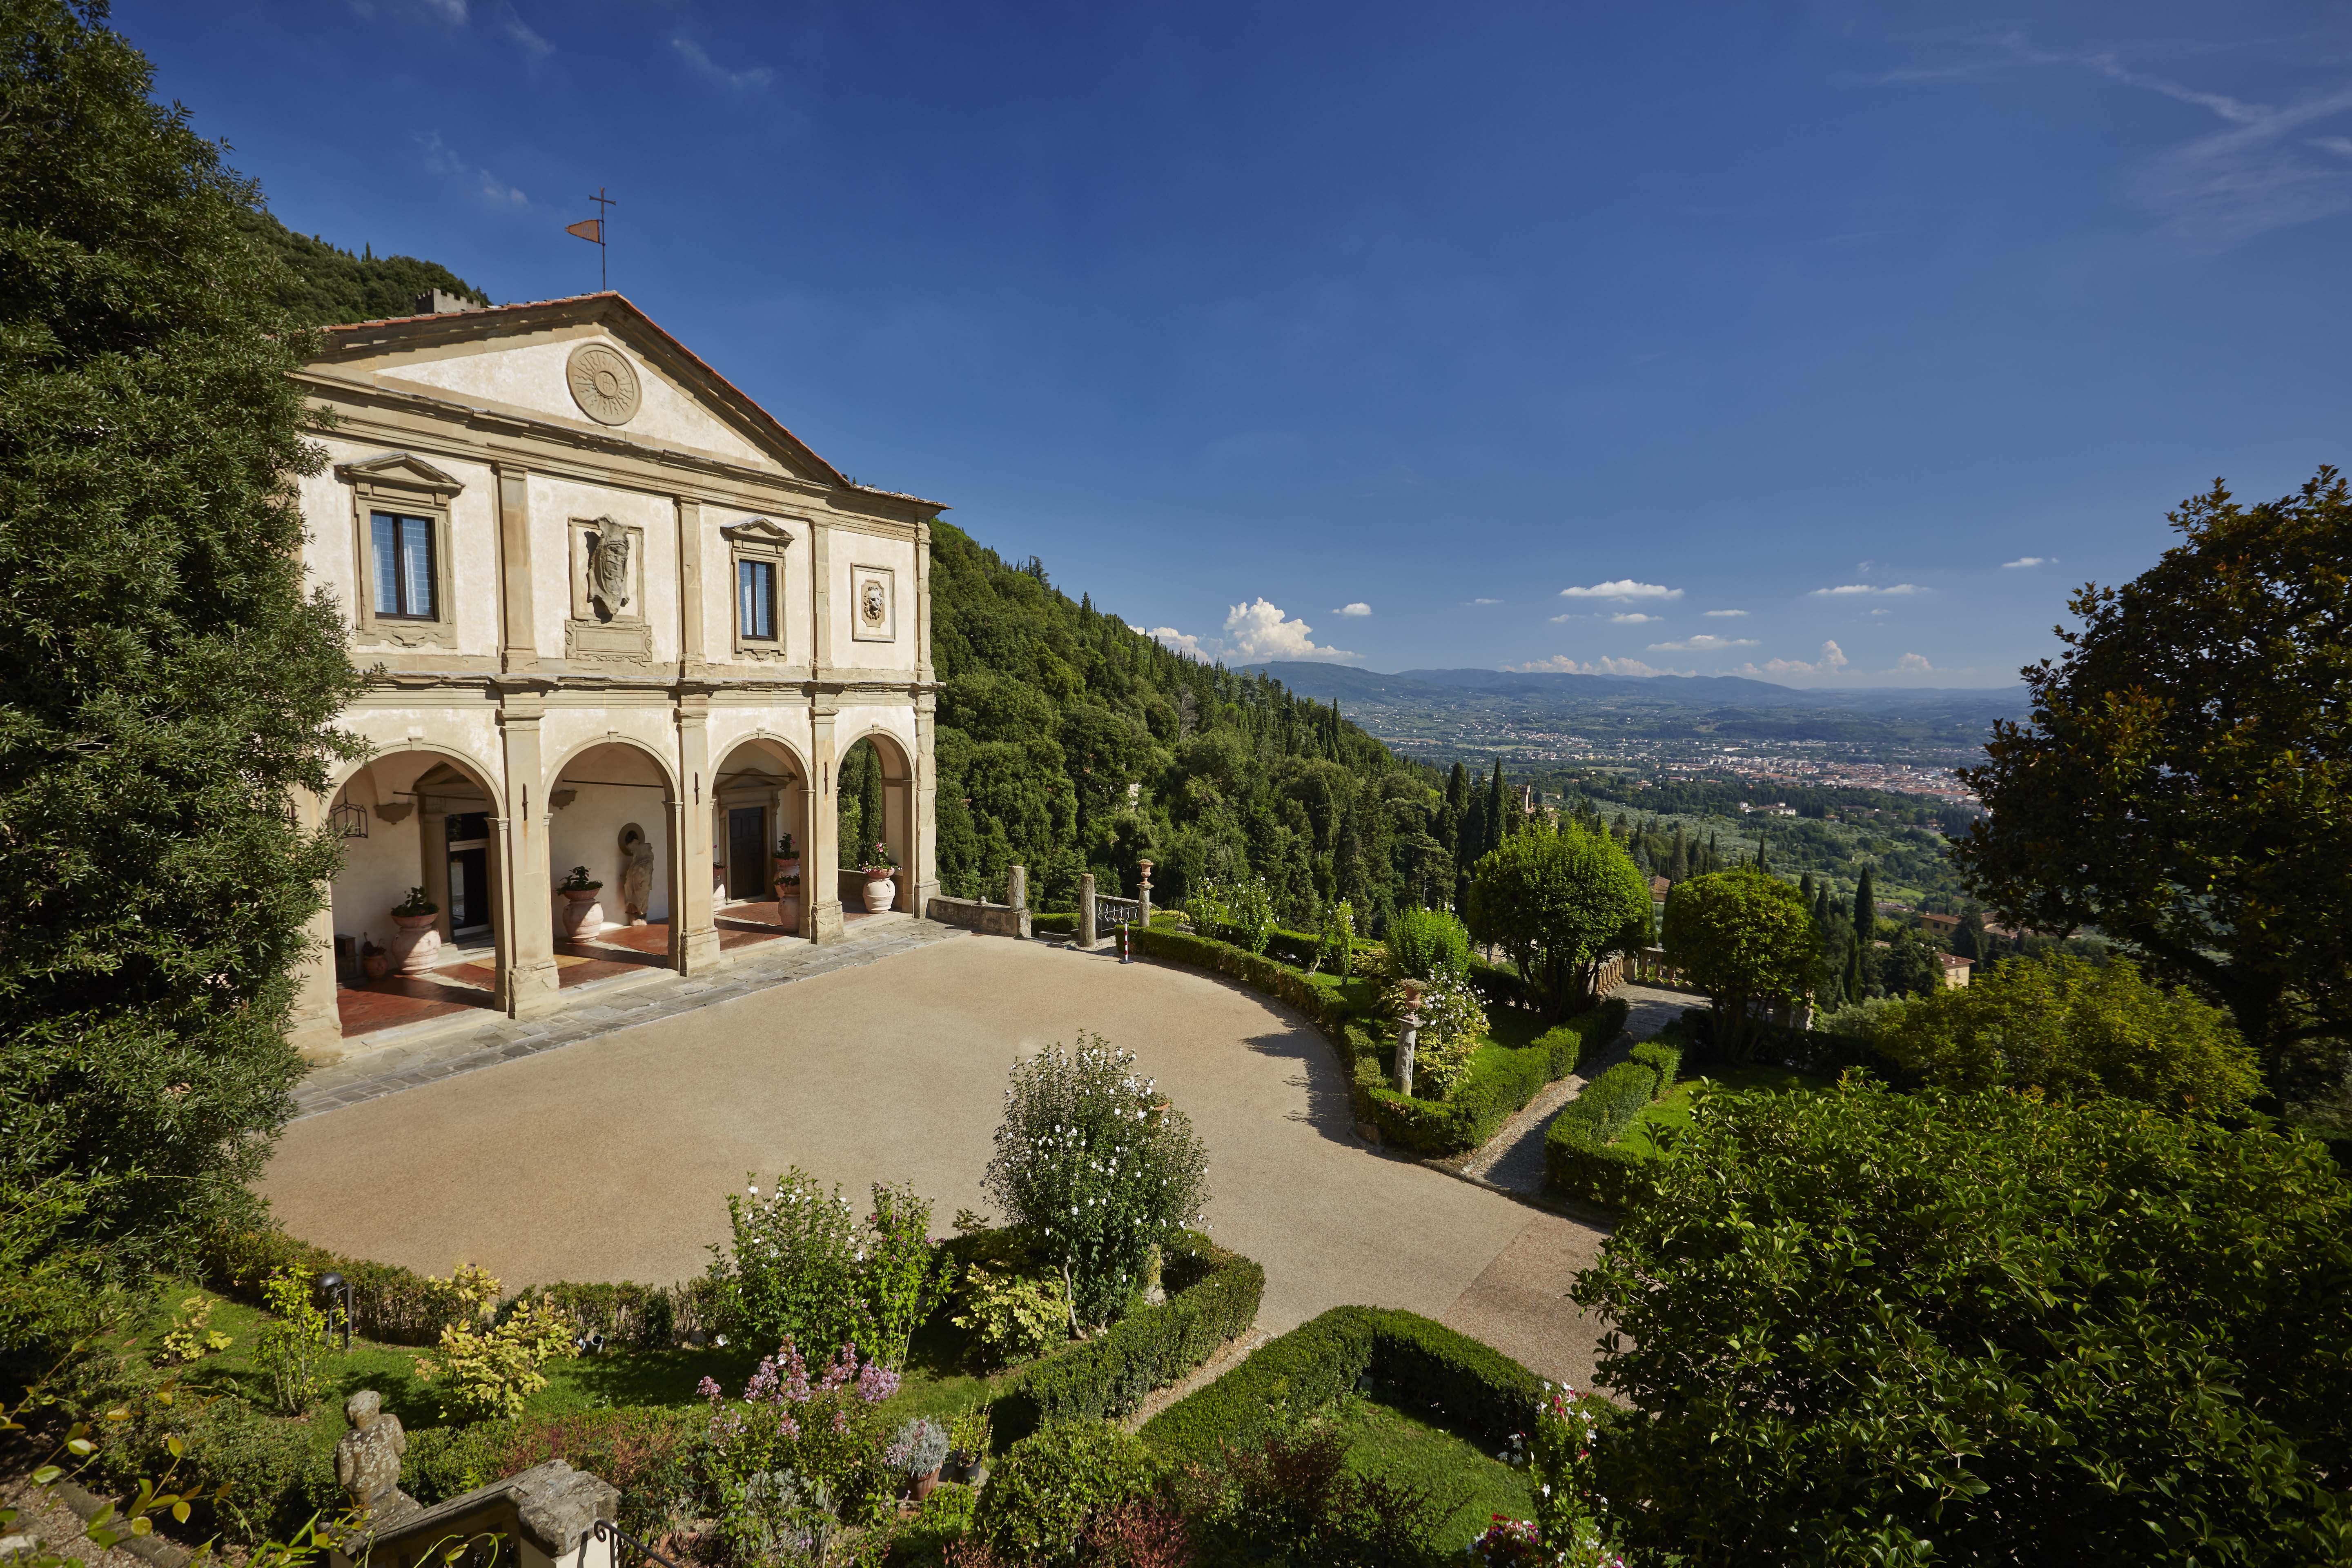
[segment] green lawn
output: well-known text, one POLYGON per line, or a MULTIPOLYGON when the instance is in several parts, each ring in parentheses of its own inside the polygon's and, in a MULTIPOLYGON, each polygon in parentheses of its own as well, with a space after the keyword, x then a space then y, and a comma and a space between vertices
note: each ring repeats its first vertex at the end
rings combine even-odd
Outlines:
POLYGON ((1473 1443, 1388 1405, 1350 1394, 1335 1406, 1332 1421, 1347 1442, 1349 1467, 1419 1485, 1457 1501, 1438 1530, 1433 1543, 1443 1555, 1454 1556, 1498 1514, 1523 1519, 1533 1516, 1534 1500, 1528 1470, 1502 1463, 1473 1443))
POLYGON ((1688 1127, 1691 1119, 1693 1097, 1702 1084, 1732 1089, 1765 1089, 1778 1092, 1830 1087, 1834 1080, 1779 1067, 1748 1066, 1719 1069, 1679 1080, 1667 1095, 1647 1107, 1618 1140, 1619 1146, 1647 1155, 1658 1152, 1658 1134, 1688 1127))

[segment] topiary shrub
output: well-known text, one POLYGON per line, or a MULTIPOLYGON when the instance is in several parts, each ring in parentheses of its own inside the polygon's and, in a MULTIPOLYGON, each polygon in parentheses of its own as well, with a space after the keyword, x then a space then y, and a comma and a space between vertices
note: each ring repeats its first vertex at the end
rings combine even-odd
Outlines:
POLYGON ((993 1468, 978 1500, 971 1531, 1006 1561, 1029 1564, 1075 1563, 1081 1537, 1095 1518, 1148 1495, 1156 1480, 1157 1468, 1142 1441, 1112 1424, 1097 1421, 1054 1422, 1012 1446, 993 1468))
POLYGON ((1654 1098, 1663 1099, 1671 1091, 1679 1076, 1683 1052, 1680 1043, 1665 1038, 1654 1038, 1633 1047, 1629 1055, 1629 1062, 1650 1068, 1656 1076, 1654 1098))
POLYGON ((1391 978, 1412 978, 1428 981, 1443 974, 1466 977, 1470 962, 1470 940, 1465 927, 1451 912, 1416 909, 1399 910, 1391 921, 1386 937, 1391 978))

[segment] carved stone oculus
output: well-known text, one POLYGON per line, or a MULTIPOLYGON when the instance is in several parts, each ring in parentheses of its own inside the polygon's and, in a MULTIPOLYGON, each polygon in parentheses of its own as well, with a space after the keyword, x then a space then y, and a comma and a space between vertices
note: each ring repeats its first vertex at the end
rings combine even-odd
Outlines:
POLYGON ((611 426, 624 425, 639 410, 642 391, 636 374, 626 359, 616 351, 600 344, 590 344, 574 351, 567 363, 567 382, 577 405, 593 420, 611 426))

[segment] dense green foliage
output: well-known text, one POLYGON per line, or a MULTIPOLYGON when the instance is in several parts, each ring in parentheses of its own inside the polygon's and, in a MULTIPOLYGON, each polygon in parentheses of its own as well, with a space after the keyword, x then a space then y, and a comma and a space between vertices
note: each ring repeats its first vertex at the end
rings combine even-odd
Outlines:
POLYGON ((1810 994, 1820 970, 1818 941, 1811 912, 1794 888, 1760 869, 1743 868, 1693 879, 1675 888, 1668 900, 1662 934, 1665 954, 1690 984, 1707 994, 1714 1010, 1714 1045, 1726 1055, 1738 1060, 1748 1030, 1751 1003, 1796 1000, 1810 994))
POLYGON ((1054 589, 1038 563, 1015 569, 950 525, 934 524, 932 544, 933 654, 941 681, 938 741, 940 867, 943 886, 955 896, 1003 898, 1008 863, 1026 865, 1034 898, 1068 907, 1082 872, 1094 871, 1102 892, 1133 896, 1142 858, 1154 860, 1154 900, 1173 908, 1202 879, 1264 876, 1280 919, 1313 930, 1328 902, 1349 900, 1360 931, 1378 935, 1397 906, 1446 901, 1453 877, 1451 845, 1435 836, 1444 814, 1433 773, 1401 760, 1329 706, 1297 699, 1276 682, 1181 658, 1116 618, 1054 589))
POLYGON ((285 477, 316 468, 299 392, 289 378, 310 342, 276 301, 286 276, 244 232, 254 193, 175 110, 152 102, 150 67, 127 43, 54 0, 16 0, 0 47, 0 874, 12 898, 0 977, 0 1194, 21 1194, 62 1173, 112 1179, 103 1199, 64 1219, 59 1244, 100 1240, 110 1265, 133 1271, 181 1255, 202 1221, 246 1208, 270 1136, 289 1114, 299 1060, 281 1037, 296 962, 336 860, 333 841, 296 826, 295 795, 322 786, 339 745, 329 724, 358 688, 331 603, 304 595, 297 552, 303 522, 285 477))
POLYGON ((1555 1117, 1545 1136, 1546 1185, 1556 1192, 1618 1207, 1629 1206, 1646 1194, 1653 1161, 1644 1152, 1625 1147, 1620 1140, 1644 1109, 1672 1085, 1672 1075, 1662 1076, 1655 1058, 1618 1063, 1601 1074, 1555 1117))
POLYGON ((239 225, 250 240, 279 261, 271 293, 273 302, 299 325, 313 327, 415 315, 417 298, 433 289, 487 306, 489 298, 440 264, 405 256, 377 258, 368 247, 357 257, 318 237, 295 234, 265 210, 250 208, 238 215, 239 225))
POLYGON ((1121 1428, 1102 1421, 1055 1422, 1014 1444, 995 1467, 980 1496, 971 1530, 1008 1562, 1027 1564, 1066 1564, 1076 1561, 1080 1532, 1100 1513, 1147 1495, 1153 1484, 1157 1468, 1145 1445, 1121 1428))
POLYGON ((1991 812, 1954 851, 1975 892, 2021 922, 2049 931, 2095 925, 2162 978, 2189 984, 2230 1010, 2282 1094, 2339 1082, 2352 1039, 2352 865, 2341 839, 2352 791, 2352 489, 2326 467, 2294 496, 2242 508, 2220 483, 2169 515, 2182 541, 2123 588, 2084 587, 2069 604, 2081 625, 2059 631, 2065 651, 2023 671, 2035 705, 2027 724, 1997 723, 1984 766, 1964 773, 1991 812))
POLYGON ((1716 1092, 1572 1294, 1614 1324, 1601 1374, 1643 1413, 1601 1449, 1601 1489, 1630 1543, 1709 1563, 2127 1562, 2294 1563, 2340 1561, 2352 1544, 2352 1509, 2330 1483, 2352 1458, 2352 1189, 2315 1142, 2112 1100, 2044 1102, 2009 1093, 1906 1095, 1852 1079, 1822 1093, 1716 1092))
POLYGON ((1619 843, 1604 832, 1591 832, 1572 818, 1554 826, 1539 817, 1482 858, 1474 869, 1466 911, 1470 934, 1507 952, 1554 1019, 1591 995, 1598 964, 1612 952, 1638 950, 1648 939, 1651 900, 1647 883, 1619 843))
POLYGON ((1460 920, 1445 910, 1407 909, 1397 911, 1389 930, 1387 944, 1391 976, 1429 981, 1442 974, 1463 975, 1469 972, 1470 936, 1460 920))
POLYGON ((2062 955, 2004 960, 1978 973, 1969 987, 1936 991, 1892 1007, 1874 1025, 1877 1048, 1929 1081, 1953 1089, 2032 1088, 2069 1095, 2114 1095, 2178 1110, 2226 1110, 2242 1106, 2259 1088, 2257 1064, 2226 1016, 2179 986, 2168 989, 2145 981, 2133 964, 2118 956, 2101 965, 2062 955))

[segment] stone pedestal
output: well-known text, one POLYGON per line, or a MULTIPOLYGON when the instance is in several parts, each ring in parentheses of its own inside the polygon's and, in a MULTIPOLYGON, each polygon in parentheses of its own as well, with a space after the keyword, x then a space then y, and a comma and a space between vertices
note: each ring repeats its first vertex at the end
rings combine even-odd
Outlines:
POLYGON ((1083 949, 1092 949, 1098 942, 1096 878, 1090 873, 1081 875, 1076 943, 1083 949))

